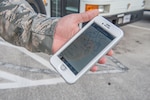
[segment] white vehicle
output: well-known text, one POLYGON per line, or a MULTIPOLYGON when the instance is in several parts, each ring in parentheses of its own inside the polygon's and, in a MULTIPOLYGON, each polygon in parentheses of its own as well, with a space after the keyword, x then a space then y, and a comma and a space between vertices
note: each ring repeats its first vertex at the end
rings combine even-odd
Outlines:
POLYGON ((101 15, 108 19, 113 23, 117 25, 121 25, 135 21, 140 20, 143 14, 144 4, 144 0, 51 0, 47 2, 51 5, 47 5, 46 9, 47 9, 46 11, 48 15, 48 16, 53 17, 61 17, 68 14, 73 13, 78 13, 83 12, 88 10, 97 9, 101 9, 101 15))
POLYGON ((145 6, 144 10, 149 11, 150 11, 150 0, 145 0, 145 6))
MULTIPOLYGON (((43 0, 45 7, 47 16, 50 17, 61 17, 71 13, 78 13, 83 12, 88 10, 97 9, 101 9, 101 15, 108 19, 113 23, 117 25, 122 25, 139 20, 142 17, 145 4, 145 0, 43 0)), ((43 1, 41 0, 26 0, 29 1, 33 1, 37 2, 38 1, 43 1)), ((41 5, 39 9, 42 8, 41 5)), ((35 6, 31 5, 35 8, 35 6)))

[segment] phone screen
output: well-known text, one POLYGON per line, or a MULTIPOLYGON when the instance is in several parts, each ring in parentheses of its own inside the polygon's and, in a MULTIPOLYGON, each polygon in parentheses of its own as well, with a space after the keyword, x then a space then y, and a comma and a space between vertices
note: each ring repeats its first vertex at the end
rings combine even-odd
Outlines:
POLYGON ((74 41, 64 50, 59 54, 59 58, 64 62, 75 75, 77 75, 89 62, 105 48, 105 47, 116 37, 110 34, 98 25, 95 23, 94 23, 88 27, 78 38, 74 41))

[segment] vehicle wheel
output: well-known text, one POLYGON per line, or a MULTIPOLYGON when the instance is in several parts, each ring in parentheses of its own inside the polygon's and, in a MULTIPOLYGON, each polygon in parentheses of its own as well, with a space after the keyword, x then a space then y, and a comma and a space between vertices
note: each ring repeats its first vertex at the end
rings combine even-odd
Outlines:
POLYGON ((45 6, 44 5, 42 0, 26 0, 32 7, 35 11, 35 12, 39 13, 46 14, 45 6))

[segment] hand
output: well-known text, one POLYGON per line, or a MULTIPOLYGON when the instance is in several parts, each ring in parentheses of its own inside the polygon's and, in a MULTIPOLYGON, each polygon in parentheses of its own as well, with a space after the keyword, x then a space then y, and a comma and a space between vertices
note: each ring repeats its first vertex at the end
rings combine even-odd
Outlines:
MULTIPOLYGON (((103 57, 98 61, 98 63, 103 64, 105 64, 106 63, 106 59, 107 58, 103 57)), ((98 70, 98 66, 94 65, 90 70, 90 71, 94 72, 98 70)), ((112 56, 113 54, 113 50, 110 50, 107 54, 108 56, 112 56)))
POLYGON ((97 10, 92 10, 94 11, 90 11, 78 14, 71 14, 63 17, 58 21, 55 32, 54 37, 54 39, 52 49, 53 53, 54 53, 71 38, 80 30, 79 25, 80 23, 89 21, 95 17, 99 14, 99 11, 97 10))
MULTIPOLYGON (((52 48, 52 52, 55 53, 60 48, 71 38, 80 30, 79 25, 81 23, 89 21, 95 17, 99 14, 99 11, 97 10, 91 10, 93 11, 88 11, 83 13, 77 14, 71 14, 63 17, 58 21, 55 31, 53 44, 52 48)), ((102 57, 99 61, 98 63, 102 64, 106 62, 106 58, 104 57, 102 57)), ((91 71, 96 71, 97 69, 97 68, 95 65, 92 69, 91 67, 91 71)), ((112 55, 112 49, 109 53, 108 51, 108 55, 112 55)))

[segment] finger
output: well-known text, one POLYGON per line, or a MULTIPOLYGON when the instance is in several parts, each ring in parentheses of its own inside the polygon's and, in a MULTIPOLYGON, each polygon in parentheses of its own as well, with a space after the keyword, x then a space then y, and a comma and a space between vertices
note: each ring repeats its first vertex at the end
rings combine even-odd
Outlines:
POLYGON ((98 69, 98 67, 96 65, 94 66, 89 70, 92 72, 96 72, 98 69))
MULTIPOLYGON (((106 63, 106 59, 107 58, 103 57, 98 61, 98 63, 102 64, 106 63)), ((98 66, 94 65, 90 70, 92 72, 96 72, 98 70, 98 66)))
POLYGON ((77 22, 80 23, 89 21, 95 17, 99 14, 99 11, 97 10, 93 10, 85 12, 79 14, 75 17, 77 17, 77 22))
POLYGON ((106 63, 106 59, 107 58, 103 57, 97 62, 101 64, 102 64, 106 63))
POLYGON ((110 50, 107 54, 108 56, 112 56, 114 52, 112 51, 114 50, 110 50))

